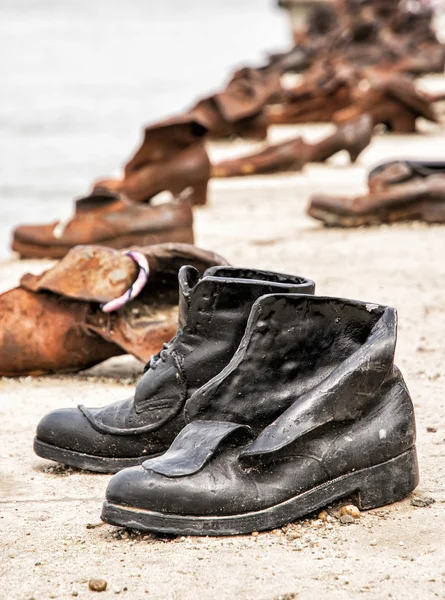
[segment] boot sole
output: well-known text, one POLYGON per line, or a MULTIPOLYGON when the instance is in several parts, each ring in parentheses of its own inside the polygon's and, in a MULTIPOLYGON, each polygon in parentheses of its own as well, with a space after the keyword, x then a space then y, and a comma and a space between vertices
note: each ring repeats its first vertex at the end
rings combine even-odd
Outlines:
POLYGON ((275 529, 307 515, 335 501, 357 493, 359 509, 370 509, 393 503, 402 499, 415 489, 419 480, 416 450, 413 448, 388 461, 339 477, 272 507, 262 510, 239 515, 219 516, 187 516, 163 513, 117 505, 106 501, 103 506, 101 519, 110 524, 140 530, 157 532, 176 535, 185 535, 214 536, 246 534, 256 531, 275 529))
POLYGON ((113 458, 90 455, 58 447, 41 441, 37 437, 34 440, 34 451, 39 457, 80 469, 97 473, 114 474, 125 468, 137 466, 149 458, 160 455, 145 455, 140 457, 128 458, 113 458))
POLYGON ((342 228, 379 225, 383 223, 388 223, 408 221, 422 221, 428 223, 445 223, 445 202, 443 203, 424 203, 416 205, 414 204, 408 208, 363 215, 343 215, 318 208, 310 207, 307 212, 312 217, 323 222, 325 226, 330 227, 344 227, 342 228))
MULTIPOLYGON (((193 230, 190 226, 158 233, 148 232, 140 232, 133 234, 128 234, 119 236, 98 242, 92 242, 93 245, 103 246, 119 250, 133 246, 144 246, 170 242, 177 243, 183 243, 194 244, 194 239, 193 230)), ((63 258, 75 244, 71 246, 49 245, 43 245, 31 244, 14 239, 12 245, 12 250, 18 253, 22 259, 35 258, 63 258)))

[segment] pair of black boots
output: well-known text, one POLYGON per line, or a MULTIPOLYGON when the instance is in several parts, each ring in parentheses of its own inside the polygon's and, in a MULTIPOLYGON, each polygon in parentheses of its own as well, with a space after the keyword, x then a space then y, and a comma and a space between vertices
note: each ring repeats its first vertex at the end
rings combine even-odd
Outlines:
POLYGON ((187 535, 229 535, 276 528, 338 499, 355 494, 360 508, 372 508, 399 500, 413 490, 418 482, 413 405, 402 376, 393 363, 396 340, 396 310, 387 306, 314 295, 314 283, 303 278, 264 271, 222 267, 208 269, 201 280, 194 267, 183 267, 179 273, 180 311, 178 334, 149 362, 132 398, 103 407, 58 410, 47 415, 38 426, 35 449, 39 456, 96 472, 118 472, 109 484, 101 518, 109 523, 144 530, 187 535))

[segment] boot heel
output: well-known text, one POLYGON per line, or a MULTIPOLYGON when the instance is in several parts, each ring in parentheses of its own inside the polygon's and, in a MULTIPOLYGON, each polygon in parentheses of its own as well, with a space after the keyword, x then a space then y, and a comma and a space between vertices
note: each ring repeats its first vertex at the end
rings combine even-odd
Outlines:
POLYGON ((208 179, 205 179, 204 181, 193 184, 193 192, 190 198, 191 204, 194 206, 201 206, 206 204, 207 202, 208 179))
POLYGON ((363 152, 364 148, 359 148, 361 149, 347 149, 347 152, 350 158, 350 162, 353 164, 355 163, 362 152, 363 152))
POLYGON ((402 499, 414 490, 418 484, 419 480, 419 475, 416 451, 415 447, 412 448, 397 457, 379 465, 369 468, 363 475, 362 481, 357 494, 359 508, 364 510, 375 508, 393 503, 402 499))

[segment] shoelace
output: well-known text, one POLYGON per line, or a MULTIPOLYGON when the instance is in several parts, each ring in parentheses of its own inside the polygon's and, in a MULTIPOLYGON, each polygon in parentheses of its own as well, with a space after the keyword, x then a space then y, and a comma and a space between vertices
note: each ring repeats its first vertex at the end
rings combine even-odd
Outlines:
POLYGON ((146 364, 144 368, 144 373, 150 369, 155 369, 159 362, 165 362, 170 353, 174 353, 174 358, 179 357, 178 353, 174 351, 173 347, 178 337, 181 332, 178 331, 177 335, 172 338, 169 342, 163 343, 162 348, 157 354, 153 355, 150 359, 146 364))
MULTIPOLYGON (((171 354, 176 370, 176 375, 179 379, 181 394, 180 401, 173 407, 171 411, 166 413, 164 418, 160 421, 156 422, 155 427, 158 428, 175 416, 181 409, 186 401, 188 392, 188 382, 186 373, 184 367, 184 358, 174 348, 174 344, 178 337, 179 333, 169 342, 163 344, 163 348, 147 362, 144 369, 144 373, 151 369, 155 369, 160 362, 165 362, 168 356, 171 354)), ((140 410, 144 410, 148 406, 152 405, 152 400, 149 395, 146 399, 138 402, 138 406, 140 410)))
POLYGON ((133 261, 139 266, 139 271, 137 279, 125 293, 119 297, 109 302, 102 305, 101 306, 102 311, 106 313, 116 311, 139 295, 147 283, 149 272, 149 265, 147 259, 141 252, 133 251, 128 251, 123 253, 133 259, 133 261))
POLYGON ((171 340, 171 341, 167 343, 163 343, 162 349, 148 361, 144 369, 144 372, 150 369, 155 369, 159 362, 165 362, 169 354, 169 352, 176 337, 171 340))

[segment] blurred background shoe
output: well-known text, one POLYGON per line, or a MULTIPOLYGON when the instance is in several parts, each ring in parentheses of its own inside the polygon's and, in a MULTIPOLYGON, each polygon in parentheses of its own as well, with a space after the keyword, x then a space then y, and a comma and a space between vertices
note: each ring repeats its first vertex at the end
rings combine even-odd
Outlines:
POLYGON ((66 222, 57 221, 47 224, 18 226, 13 233, 12 249, 20 254, 20 258, 62 258, 73 247, 82 244, 97 244, 116 249, 126 248, 133 245, 149 245, 168 242, 193 243, 193 215, 189 200, 185 198, 156 205, 133 202, 122 194, 101 189, 95 189, 91 195, 76 201, 74 217, 66 222))
POLYGON ((78 246, 69 251, 68 255, 40 275, 25 274, 22 278, 19 286, 0 295, 0 376, 15 376, 62 372, 75 372, 97 364, 112 356, 128 353, 144 361, 160 350, 163 343, 170 340, 177 328, 178 310, 178 272, 183 265, 193 265, 201 273, 213 265, 226 264, 225 258, 187 244, 162 244, 148 247, 135 247, 128 251, 121 252, 100 246, 78 246))
POLYGON ((367 195, 352 197, 331 196, 324 194, 316 194, 312 196, 307 211, 310 216, 323 222, 326 226, 353 227, 400 221, 420 220, 429 223, 445 223, 445 163, 414 161, 393 161, 380 165, 370 172, 368 180, 369 191, 367 195))

